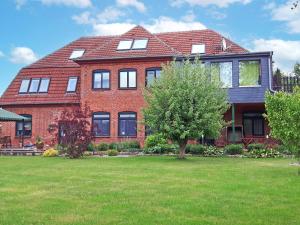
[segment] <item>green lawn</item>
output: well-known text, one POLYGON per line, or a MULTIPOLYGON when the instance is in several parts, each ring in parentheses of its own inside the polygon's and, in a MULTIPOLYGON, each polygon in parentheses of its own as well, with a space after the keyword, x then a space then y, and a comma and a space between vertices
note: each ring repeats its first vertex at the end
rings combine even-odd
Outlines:
POLYGON ((23 157, 0 157, 0 225, 13 224, 19 225, 26 224, 135 224, 139 225, 158 224, 182 225, 187 224, 224 224, 231 225, 250 224, 277 225, 300 224, 300 176, 297 176, 297 168, 288 165, 292 159, 249 159, 227 158, 190 158, 186 160, 178 160, 172 157, 143 157, 121 158, 87 158, 79 160, 60 158, 23 157))

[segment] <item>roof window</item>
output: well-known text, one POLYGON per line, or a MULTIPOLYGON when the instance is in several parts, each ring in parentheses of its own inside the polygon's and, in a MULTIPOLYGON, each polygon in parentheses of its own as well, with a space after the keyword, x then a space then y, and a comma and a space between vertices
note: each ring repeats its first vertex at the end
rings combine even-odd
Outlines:
POLYGON ((75 51, 74 49, 69 58, 70 59, 75 59, 83 56, 83 55, 85 51, 84 49, 76 49, 75 51))
POLYGON ((205 44, 193 44, 192 47, 191 54, 204 54, 205 52, 205 44))

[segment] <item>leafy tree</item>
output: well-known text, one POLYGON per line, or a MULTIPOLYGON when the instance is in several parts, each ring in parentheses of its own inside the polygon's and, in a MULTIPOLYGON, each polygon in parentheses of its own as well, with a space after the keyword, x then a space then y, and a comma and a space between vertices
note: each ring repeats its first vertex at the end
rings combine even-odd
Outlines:
POLYGON ((297 62, 294 66, 294 71, 293 71, 296 76, 299 77, 300 77, 300 63, 297 62))
POLYGON ((148 106, 144 109, 145 123, 155 132, 162 133, 168 139, 178 144, 180 148, 179 154, 179 158, 184 158, 186 145, 189 139, 195 139, 205 135, 216 138, 220 135, 220 132, 224 125, 223 115, 229 107, 227 100, 227 95, 226 90, 221 88, 221 83, 218 81, 211 82, 210 77, 200 61, 197 58, 194 62, 190 62, 190 60, 186 60, 180 63, 174 61, 163 66, 162 76, 154 82, 150 88, 145 89, 145 100, 148 106))
POLYGON ((300 88, 295 88, 293 93, 278 92, 274 94, 268 93, 266 97, 266 106, 267 114, 266 116, 269 122, 271 129, 271 135, 276 138, 282 141, 284 145, 288 146, 295 153, 298 158, 300 163, 300 110, 300 88))
POLYGON ((48 131, 54 136, 53 142, 55 143, 60 142, 64 150, 70 158, 78 158, 82 156, 84 151, 86 151, 93 138, 93 136, 90 127, 90 123, 89 121, 91 116, 91 112, 88 106, 84 105, 83 107, 75 107, 71 109, 64 109, 61 113, 55 120, 53 124, 49 125, 48 131))

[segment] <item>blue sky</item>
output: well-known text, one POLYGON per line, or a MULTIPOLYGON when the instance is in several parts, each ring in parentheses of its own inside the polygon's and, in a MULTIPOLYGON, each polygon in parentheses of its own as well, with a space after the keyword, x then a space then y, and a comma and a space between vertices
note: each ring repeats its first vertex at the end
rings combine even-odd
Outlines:
POLYGON ((300 6, 291 11, 292 1, 285 0, 270 1, 264 0, 158 0, 54 0, 1 0, 0 29, 1 27, 0 44, 0 95, 2 93, 21 68, 50 53, 70 42, 82 36, 114 34, 124 32, 137 24, 142 25, 152 32, 161 32, 179 30, 200 29, 207 28, 215 30, 252 51, 273 50, 276 65, 286 72, 290 72, 294 63, 300 60, 300 6))

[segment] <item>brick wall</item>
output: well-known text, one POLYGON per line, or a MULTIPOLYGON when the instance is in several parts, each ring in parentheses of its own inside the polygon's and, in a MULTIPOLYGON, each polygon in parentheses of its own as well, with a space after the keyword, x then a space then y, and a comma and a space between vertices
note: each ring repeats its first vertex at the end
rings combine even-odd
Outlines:
POLYGON ((132 111, 137 113, 137 119, 138 123, 137 128, 137 137, 135 138, 143 144, 145 133, 144 125, 140 123, 143 120, 142 109, 145 105, 143 95, 143 89, 145 86, 146 68, 161 67, 161 64, 167 60, 160 59, 154 60, 150 60, 152 61, 142 60, 119 61, 113 62, 106 62, 94 64, 83 65, 81 75, 81 104, 87 103, 93 112, 110 112, 110 138, 96 138, 96 142, 111 142, 132 140, 133 138, 118 137, 118 113, 125 111, 132 111), (127 69, 129 68, 137 70, 137 90, 119 90, 119 69, 127 69), (110 90, 92 90, 92 74, 94 70, 110 70, 110 90))
MULTIPOLYGON (((32 115, 32 137, 26 137, 24 143, 34 143, 37 136, 42 137, 46 143, 50 143, 51 139, 52 139, 51 135, 47 131, 49 124, 51 124, 60 113, 64 109, 69 107, 67 106, 61 106, 55 105, 49 106, 35 106, 8 107, 3 108, 5 109, 18 114, 28 114, 32 115)), ((16 122, 0 122, 2 125, 2 134, 0 135, 6 136, 6 135, 11 137, 13 146, 19 146, 20 138, 15 136, 16 134, 16 122)))

